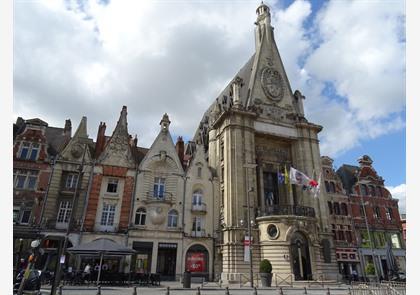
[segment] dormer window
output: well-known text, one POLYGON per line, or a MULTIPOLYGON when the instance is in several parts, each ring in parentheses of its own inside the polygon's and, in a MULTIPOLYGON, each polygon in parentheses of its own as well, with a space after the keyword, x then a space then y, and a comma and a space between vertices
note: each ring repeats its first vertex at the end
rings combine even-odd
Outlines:
POLYGON ((118 187, 118 179, 112 179, 112 178, 108 180, 107 189, 107 193, 117 193, 118 187))
POLYGON ((155 177, 154 184, 154 190, 153 195, 154 197, 159 199, 163 199, 164 195, 165 187, 165 178, 155 177))
POLYGON ((75 174, 72 173, 67 175, 65 184, 65 188, 71 190, 71 189, 75 189, 76 187, 78 176, 79 175, 75 174))
POLYGON ((29 159, 33 161, 35 161, 37 158, 39 150, 39 144, 32 144, 32 146, 29 159))
POLYGON ((37 160, 40 148, 40 146, 38 143, 22 142, 18 158, 25 160, 30 160, 35 161, 37 160))
POLYGON ((30 147, 30 143, 26 142, 23 142, 21 145, 21 149, 19 157, 21 159, 27 159, 27 157, 29 153, 30 147))

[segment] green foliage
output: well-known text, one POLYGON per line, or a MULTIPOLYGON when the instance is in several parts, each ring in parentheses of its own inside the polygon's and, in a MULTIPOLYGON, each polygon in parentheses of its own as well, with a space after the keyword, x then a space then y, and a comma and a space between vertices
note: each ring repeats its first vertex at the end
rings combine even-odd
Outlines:
POLYGON ((371 275, 375 275, 375 269, 373 263, 369 263, 366 265, 365 272, 366 270, 366 274, 371 275))
POLYGON ((260 262, 260 273, 271 273, 272 271, 272 266, 269 260, 265 259, 260 262))

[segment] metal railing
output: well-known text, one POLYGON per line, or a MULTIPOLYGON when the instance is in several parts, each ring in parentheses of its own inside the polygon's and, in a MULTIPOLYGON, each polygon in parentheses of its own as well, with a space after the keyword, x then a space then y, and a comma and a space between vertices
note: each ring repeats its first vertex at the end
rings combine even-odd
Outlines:
POLYGON ((290 285, 292 288, 293 286, 293 275, 291 274, 287 274, 289 275, 274 273, 273 276, 274 281, 274 285, 277 287, 279 286, 290 285))
POLYGON ((351 285, 351 295, 405 295, 406 293, 405 283, 395 282, 368 283, 352 282, 351 285))
POLYGON ((176 200, 172 193, 168 192, 163 192, 163 194, 155 194, 155 192, 154 191, 150 191, 146 193, 146 199, 142 201, 144 201, 146 203, 168 203, 172 204, 175 203, 176 200))
POLYGON ((207 208, 205 203, 200 203, 202 204, 192 204, 191 211, 194 212, 200 212, 204 213, 207 212, 207 208))
POLYGON ((257 214, 258 217, 277 215, 291 215, 309 217, 315 217, 315 212, 314 208, 305 206, 293 205, 272 205, 274 206, 267 207, 263 209, 258 209, 257 214))

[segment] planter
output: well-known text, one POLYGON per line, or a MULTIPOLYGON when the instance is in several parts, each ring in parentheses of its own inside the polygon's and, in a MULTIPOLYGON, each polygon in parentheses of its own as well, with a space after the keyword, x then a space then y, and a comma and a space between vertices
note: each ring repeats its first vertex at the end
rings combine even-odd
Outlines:
POLYGON ((272 279, 272 273, 260 273, 260 275, 262 287, 271 287, 272 279))

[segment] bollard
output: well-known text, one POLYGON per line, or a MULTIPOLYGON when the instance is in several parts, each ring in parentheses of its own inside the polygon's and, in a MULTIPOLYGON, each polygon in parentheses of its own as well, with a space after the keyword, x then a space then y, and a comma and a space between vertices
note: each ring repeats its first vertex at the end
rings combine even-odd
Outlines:
POLYGON ((62 295, 62 290, 63 286, 61 285, 59 286, 59 290, 58 294, 61 295, 62 295))
POLYGON ((197 287, 197 291, 196 295, 201 295, 200 287, 197 287))
POLYGON ((170 295, 170 288, 171 287, 167 286, 166 291, 166 295, 170 295))
POLYGON ((307 294, 307 289, 308 288, 304 287, 304 294, 307 295, 308 293, 307 294))
POLYGON ((229 291, 229 287, 227 286, 225 291, 225 295, 230 295, 229 291))
POLYGON ((254 287, 253 295, 258 295, 256 287, 254 287))
POLYGON ((329 286, 327 289, 327 295, 331 295, 329 286))
POLYGON ((97 294, 95 295, 101 295, 101 287, 99 284, 97 287, 97 294))
POLYGON ((135 285, 133 288, 133 295, 137 295, 137 288, 135 285))
POLYGON ((282 287, 280 287, 279 290, 279 295, 284 295, 282 287))

